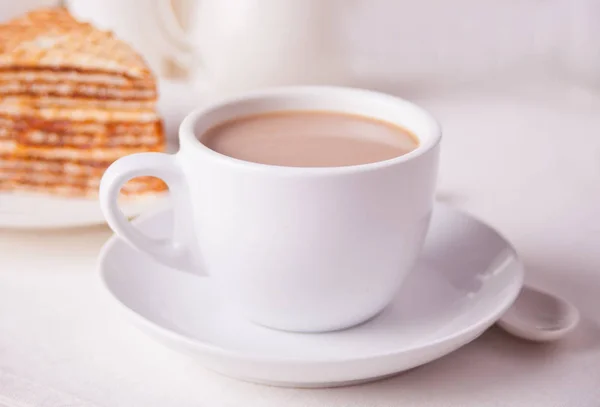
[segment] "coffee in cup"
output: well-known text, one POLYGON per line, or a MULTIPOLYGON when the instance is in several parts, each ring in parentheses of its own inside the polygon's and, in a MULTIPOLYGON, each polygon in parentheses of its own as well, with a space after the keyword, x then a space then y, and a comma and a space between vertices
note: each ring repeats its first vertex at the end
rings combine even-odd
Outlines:
POLYGON ((285 111, 258 114, 236 118, 217 125, 200 136, 203 144, 217 152, 236 159, 269 165, 303 167, 336 167, 367 164, 395 158, 414 150, 418 145, 418 139, 407 130, 395 124, 363 116, 326 111, 285 111))

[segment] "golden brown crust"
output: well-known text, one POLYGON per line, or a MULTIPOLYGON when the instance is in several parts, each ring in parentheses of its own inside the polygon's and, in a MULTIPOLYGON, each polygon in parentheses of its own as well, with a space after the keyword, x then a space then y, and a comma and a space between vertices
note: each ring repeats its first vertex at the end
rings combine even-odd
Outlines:
POLYGON ((83 120, 79 121, 47 119, 33 116, 24 116, 12 117, 0 114, 0 129, 4 129, 12 131, 39 130, 69 134, 91 133, 114 134, 144 134, 150 131, 155 131, 162 134, 162 122, 158 120, 143 122, 120 121, 104 122, 99 123, 91 120, 83 120))
MULTIPOLYGON (((68 185, 76 187, 85 188, 91 186, 97 188, 101 179, 101 175, 72 175, 45 173, 35 174, 25 171, 16 171, 12 172, 3 172, 0 178, 1 181, 13 181, 17 183, 41 185, 68 185)), ((138 177, 129 181, 130 185, 134 185, 138 187, 144 187, 153 188, 164 184, 160 179, 147 176, 142 177, 138 177)))
POLYGON ((120 146, 100 148, 86 149, 64 146, 60 148, 39 146, 39 145, 24 146, 14 143, 9 146, 4 145, 0 142, 0 154, 12 154, 14 157, 41 160, 62 160, 85 161, 102 161, 100 162, 113 161, 126 155, 144 152, 160 152, 164 151, 164 145, 160 144, 152 146, 132 147, 120 146))
POLYGON ((108 101, 112 100, 127 101, 154 101, 157 96, 156 90, 152 89, 136 88, 132 87, 126 88, 84 83, 65 83, 59 84, 39 82, 26 83, 12 82, 0 83, 0 96, 6 97, 23 95, 46 96, 56 98, 68 96, 74 98, 103 100, 108 101))
POLYGON ((101 176, 105 170, 114 160, 89 160, 55 159, 41 160, 31 157, 17 157, 13 155, 0 154, 0 172, 24 171, 61 174, 88 175, 101 176))
POLYGON ((154 109, 116 109, 95 107, 90 104, 68 106, 53 106, 49 105, 37 106, 30 104, 27 100, 19 98, 0 98, 0 116, 6 119, 16 121, 25 118, 56 121, 69 121, 75 123, 80 123, 84 122, 91 123, 101 123, 120 122, 143 123, 154 122, 158 120, 159 116, 154 109))
POLYGON ((2 104, 13 105, 25 105, 31 110, 51 108, 72 109, 80 108, 87 109, 95 109, 114 110, 140 112, 154 112, 156 100, 152 99, 142 101, 140 100, 122 100, 89 98, 80 98, 72 96, 66 97, 55 97, 47 95, 43 96, 35 95, 20 95, 16 96, 2 96, 2 104))
POLYGON ((75 176, 89 176, 101 177, 104 172, 111 162, 94 161, 90 162, 83 161, 61 160, 48 160, 42 161, 34 159, 18 158, 12 156, 8 157, 0 157, 0 174, 19 172, 24 172, 63 175, 69 174, 75 176))
POLYGON ((133 79, 145 79, 153 77, 144 61, 129 45, 115 38, 112 33, 99 30, 88 24, 79 22, 73 18, 65 8, 49 8, 33 11, 21 17, 11 20, 0 26, 0 69, 28 69, 32 67, 57 70, 66 69, 120 74, 133 79))
POLYGON ((86 69, 54 67, 26 66, 28 67, 15 66, 13 67, 0 67, 0 82, 47 83, 59 83, 63 82, 86 83, 100 85, 110 85, 124 87, 131 87, 145 89, 156 89, 156 83, 152 77, 136 78, 131 78, 118 73, 109 73, 96 70, 92 68, 86 69))
POLYGON ((160 146, 162 142, 162 137, 156 134, 150 134, 144 137, 139 136, 133 137, 128 136, 118 137, 99 137, 93 134, 89 135, 81 134, 74 135, 53 133, 31 132, 19 134, 17 140, 21 147, 30 147, 54 149, 56 148, 87 149, 93 148, 106 149, 114 148, 143 149, 147 148, 152 150, 156 150, 156 145, 160 146))
POLYGON ((158 146, 163 146, 165 141, 163 127, 160 121, 145 123, 77 123, 66 121, 59 121, 25 118, 11 122, 0 118, 0 140, 14 140, 20 147, 61 148, 117 148, 121 147, 128 148, 141 148, 146 147, 154 149, 158 146))

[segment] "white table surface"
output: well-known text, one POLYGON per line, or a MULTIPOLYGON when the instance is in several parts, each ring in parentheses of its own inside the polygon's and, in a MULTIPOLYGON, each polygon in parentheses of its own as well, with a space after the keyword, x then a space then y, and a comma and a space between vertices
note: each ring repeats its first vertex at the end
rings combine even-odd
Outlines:
POLYGON ((206 371, 194 362, 152 341, 123 320, 99 284, 94 262, 101 245, 111 234, 106 227, 40 232, 0 231, 0 406, 70 406, 93 405, 110 407, 219 406, 304 407, 460 406, 595 407, 600 406, 600 102, 582 91, 540 89, 486 95, 470 93, 420 98, 420 102, 439 116, 445 130, 439 198, 490 222, 513 242, 527 264, 527 281, 565 296, 582 310, 582 325, 564 341, 543 346, 515 340, 494 327, 479 339, 447 357, 388 380, 348 388, 309 390, 274 388, 240 382, 206 371), (21 405, 10 402, 13 397, 21 399, 21 405))

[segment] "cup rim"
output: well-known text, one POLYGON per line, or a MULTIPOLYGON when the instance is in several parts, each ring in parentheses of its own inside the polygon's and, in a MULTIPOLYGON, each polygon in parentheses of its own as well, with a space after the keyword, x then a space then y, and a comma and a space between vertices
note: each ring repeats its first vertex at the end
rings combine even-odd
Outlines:
MULTIPOLYGON (((262 89, 223 99, 198 108, 189 113, 183 120, 179 128, 180 153, 184 148, 190 148, 197 152, 207 155, 224 163, 246 169, 290 174, 319 175, 364 172, 383 168, 410 161, 428 152, 438 145, 442 137, 441 127, 438 121, 427 111, 414 103, 398 97, 380 92, 358 88, 331 86, 287 86, 262 89), (195 128, 200 120, 212 112, 237 103, 279 96, 299 97, 324 93, 354 98, 375 99, 388 104, 395 104, 400 109, 411 109, 416 112, 427 122, 428 134, 424 139, 418 132, 410 131, 419 139, 419 145, 413 150, 400 156, 386 160, 363 164, 345 166, 323 167, 295 167, 258 163, 235 158, 216 152, 205 145, 196 137, 195 128)), ((328 111, 336 112, 335 107, 331 107, 328 111)))

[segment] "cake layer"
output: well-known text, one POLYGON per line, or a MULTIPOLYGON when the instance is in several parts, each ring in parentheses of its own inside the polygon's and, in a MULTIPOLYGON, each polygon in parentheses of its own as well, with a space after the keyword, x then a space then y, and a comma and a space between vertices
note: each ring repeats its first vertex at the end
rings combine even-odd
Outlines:
POLYGON ((121 123, 100 125, 92 123, 88 125, 84 124, 80 126, 69 126, 70 123, 60 122, 27 122, 23 123, 13 122, 11 127, 5 126, 0 120, 0 141, 14 142, 18 145, 26 147, 30 146, 34 147, 59 148, 109 148, 120 147, 133 148, 147 146, 152 147, 164 143, 164 135, 161 122, 146 123, 129 125, 121 123))
POLYGON ((101 176, 112 161, 84 161, 62 160, 42 160, 23 158, 18 158, 11 155, 0 156, 0 172, 4 172, 8 173, 13 172, 17 173, 24 172, 31 172, 50 173, 74 176, 101 176))
POLYGON ((32 109, 43 108, 88 108, 119 110, 143 112, 155 110, 155 100, 148 100, 144 101, 138 100, 118 100, 104 99, 82 98, 68 97, 38 96, 21 95, 17 96, 5 96, 1 99, 7 105, 25 106, 32 109))
MULTIPOLYGON (((0 181, 14 181, 22 183, 58 185, 66 185, 90 188, 98 188, 103 173, 88 175, 80 175, 38 172, 34 173, 26 171, 19 170, 17 171, 0 171, 0 181)), ((152 177, 139 177, 132 180, 128 183, 132 185, 151 186, 158 186, 163 183, 160 179, 152 177)))
POLYGON ((108 86, 88 83, 66 82, 55 83, 51 82, 19 82, 10 81, 6 82, 0 82, 0 95, 4 96, 15 95, 25 95, 86 98, 102 99, 133 100, 154 100, 157 96, 156 90, 133 87, 124 87, 108 86))
POLYGON ((13 117, 0 115, 0 128, 3 132, 4 137, 0 138, 6 138, 16 132, 36 130, 53 133, 76 135, 79 134, 93 134, 101 136, 108 135, 142 135, 151 132, 162 133, 162 125, 160 121, 144 122, 105 122, 83 121, 57 120, 36 118, 37 117, 17 116, 13 117))
POLYGON ((71 107, 51 106, 33 106, 16 98, 0 98, 0 115, 11 120, 54 120, 73 121, 78 122, 82 121, 103 122, 154 122, 159 120, 158 114, 150 110, 112 110, 87 106, 75 106, 71 107))
MULTIPOLYGON (((98 188, 94 186, 75 185, 63 184, 41 183, 23 180, 0 180, 0 191, 39 193, 45 195, 49 194, 67 197, 80 197, 95 198, 98 194, 98 188)), ((121 195, 129 196, 154 195, 166 192, 166 185, 159 183, 138 183, 131 181, 121 189, 121 195)))
POLYGON ((0 140, 0 155, 12 155, 16 158, 52 160, 102 161, 115 160, 125 155, 136 153, 152 151, 164 151, 165 145, 162 143, 152 146, 132 147, 121 147, 99 148, 88 149, 68 147, 53 148, 33 146, 23 146, 14 140, 0 140))
POLYGON ((59 70, 54 69, 33 68, 14 70, 0 70, 0 83, 14 82, 25 83, 73 83, 103 85, 107 87, 125 87, 129 88, 133 87, 142 89, 153 90, 155 89, 154 81, 147 79, 133 79, 117 74, 102 73, 100 72, 96 73, 88 71, 81 71, 65 69, 59 70))
POLYGON ((121 135, 101 134, 68 134, 52 133, 36 130, 12 134, 11 138, 15 139, 21 146, 26 147, 53 148, 75 148, 79 149, 98 148, 115 148, 119 147, 128 148, 153 147, 162 143, 163 139, 161 134, 155 131, 149 131, 144 134, 125 134, 121 135))

